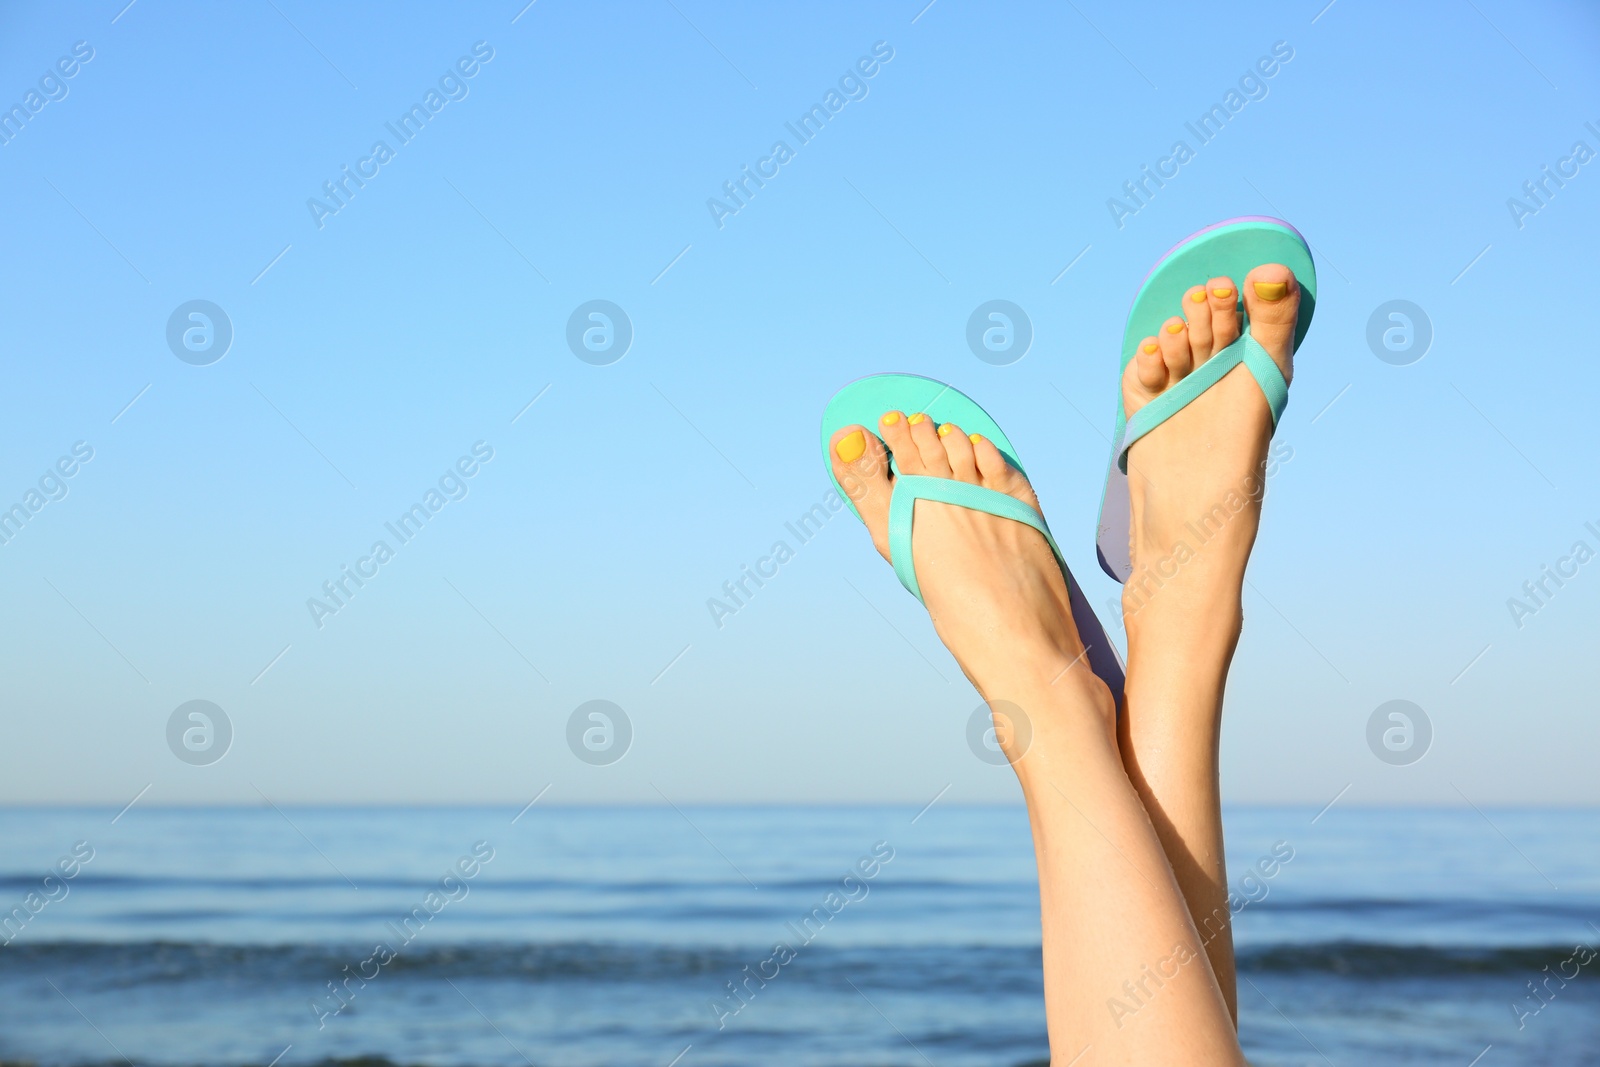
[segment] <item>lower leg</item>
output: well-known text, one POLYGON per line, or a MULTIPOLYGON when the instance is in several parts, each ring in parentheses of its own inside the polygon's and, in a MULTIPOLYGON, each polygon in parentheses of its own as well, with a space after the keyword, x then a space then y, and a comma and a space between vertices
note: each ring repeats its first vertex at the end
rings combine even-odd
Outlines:
POLYGON ((1189 624, 1195 616, 1187 596, 1170 587, 1162 592, 1173 594, 1166 605, 1148 603, 1134 615, 1125 614, 1131 644, 1150 651, 1131 662, 1127 681, 1124 712, 1118 725, 1125 770, 1150 817, 1180 887, 1232 1017, 1237 1018, 1236 980, 1221 819, 1218 756, 1223 689, 1238 629, 1238 615, 1207 620, 1216 630, 1198 636, 1189 624))
MULTIPOLYGON (((1124 613, 1130 651, 1121 739, 1125 767, 1156 828, 1232 1014, 1236 1014, 1235 972, 1221 825, 1218 752, 1224 685, 1243 619, 1240 601, 1246 566, 1258 531, 1272 423, 1264 396, 1244 367, 1238 367, 1136 444, 1128 457, 1133 572, 1124 588, 1124 613)), ((1191 288, 1157 335, 1144 339, 1122 382, 1125 408, 1131 414, 1240 337, 1240 292, 1233 279, 1221 277, 1191 288)), ((1300 290, 1292 273, 1280 264, 1252 269, 1241 292, 1251 334, 1290 380, 1300 290)))
POLYGON ((1110 693, 1093 678, 1074 680, 1070 698, 1059 693, 1067 679, 1031 702, 1011 698, 1030 718, 1033 739, 1014 764, 1028 805, 1040 877, 1046 1006, 1053 1062, 1066 1065, 1092 1046, 1094 1062, 1216 1064, 1242 1064, 1232 1018, 1160 838, 1122 766, 1110 693))

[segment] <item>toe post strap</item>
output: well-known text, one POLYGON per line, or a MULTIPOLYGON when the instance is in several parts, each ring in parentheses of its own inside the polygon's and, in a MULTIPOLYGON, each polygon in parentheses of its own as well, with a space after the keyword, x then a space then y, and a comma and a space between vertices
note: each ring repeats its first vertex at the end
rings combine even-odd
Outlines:
POLYGON ((1116 451, 1118 468, 1125 474, 1127 469, 1127 453, 1134 443, 1166 421, 1213 386, 1238 365, 1244 364, 1260 388, 1268 404, 1275 429, 1288 402, 1289 386, 1277 364, 1266 350, 1246 331, 1239 339, 1207 360, 1176 384, 1139 409, 1126 423, 1116 451))
POLYGON ((912 541, 915 504, 920 499, 949 504, 1020 522, 1038 531, 1045 539, 1066 573, 1060 551, 1041 514, 1029 505, 1009 495, 980 486, 947 478, 901 475, 896 481, 889 508, 888 537, 891 564, 903 586, 921 601, 922 596, 913 561, 912 541))

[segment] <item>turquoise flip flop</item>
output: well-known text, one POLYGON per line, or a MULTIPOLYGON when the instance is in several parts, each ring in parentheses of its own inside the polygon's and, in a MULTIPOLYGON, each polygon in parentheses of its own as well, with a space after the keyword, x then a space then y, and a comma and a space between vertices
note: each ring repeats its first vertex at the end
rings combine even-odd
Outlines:
MULTIPOLYGON (((889 461, 896 478, 890 505, 888 538, 892 565, 899 580, 920 601, 922 597, 912 555, 914 504, 923 499, 951 504, 1018 521, 1040 532, 1052 549, 1067 584, 1072 612, 1091 669, 1107 684, 1120 707, 1124 676, 1121 658, 1072 575, 1042 515, 1014 497, 976 485, 945 478, 902 475, 892 452, 889 461)), ((861 424, 872 433, 885 412, 925 413, 937 424, 954 423, 967 433, 978 433, 989 439, 1012 466, 1026 474, 1012 443, 990 415, 957 389, 932 379, 908 374, 880 374, 858 380, 842 388, 827 404, 821 425, 821 446, 826 469, 843 502, 860 518, 852 496, 833 474, 829 450, 831 436, 846 425, 861 424)))
POLYGON ((1316 274, 1310 248, 1298 231, 1282 220, 1259 215, 1230 219, 1198 231, 1171 249, 1151 270, 1133 301, 1126 323, 1119 368, 1117 412, 1112 452, 1098 523, 1097 544, 1100 565, 1113 579, 1124 583, 1132 574, 1129 544, 1131 516, 1126 472, 1127 454, 1131 446, 1222 379, 1233 368, 1243 362, 1258 383, 1269 404, 1275 429, 1288 401, 1288 386, 1274 361, 1250 335, 1247 316, 1241 307, 1241 335, 1238 341, 1214 355, 1178 383, 1128 418, 1122 404, 1121 379, 1142 338, 1158 334, 1162 323, 1180 310, 1185 291, 1218 275, 1232 278, 1241 286, 1248 271, 1263 263, 1280 263, 1292 269, 1301 291, 1294 347, 1299 348, 1309 328, 1316 301, 1316 274))

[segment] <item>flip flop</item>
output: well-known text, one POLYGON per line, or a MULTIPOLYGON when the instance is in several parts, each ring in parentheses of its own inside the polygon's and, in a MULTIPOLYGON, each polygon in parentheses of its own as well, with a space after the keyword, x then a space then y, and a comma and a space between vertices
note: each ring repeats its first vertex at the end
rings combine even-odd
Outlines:
MULTIPOLYGON (((1040 532, 1051 548, 1067 583, 1072 614, 1091 669, 1107 684, 1120 707, 1124 677, 1122 659, 1094 613, 1078 583, 1074 579, 1042 515, 1014 497, 973 484, 945 478, 903 475, 891 452, 890 463, 896 479, 890 505, 888 533, 891 563, 903 586, 922 601, 912 553, 914 503, 920 499, 943 502, 1021 522, 1040 532)), ((992 417, 975 402, 951 386, 929 378, 904 374, 881 374, 860 379, 842 388, 827 404, 822 420, 821 443, 824 461, 836 491, 859 520, 861 516, 845 487, 833 475, 829 450, 831 435, 845 426, 860 424, 872 430, 886 411, 925 412, 936 424, 954 423, 967 433, 978 433, 991 440, 1009 464, 1026 475, 1011 442, 992 417)))
POLYGON ((1237 341, 1209 358, 1187 376, 1128 418, 1123 406, 1121 379, 1142 338, 1158 334, 1162 324, 1180 308, 1185 291, 1216 276, 1231 277, 1239 287, 1250 269, 1269 262, 1289 266, 1301 290, 1294 346, 1297 351, 1309 328, 1315 305, 1316 273, 1309 246, 1299 232, 1281 219, 1248 215, 1222 222, 1194 233, 1167 252, 1146 277, 1131 306, 1125 328, 1119 372, 1117 412, 1112 452, 1098 523, 1097 546, 1101 569, 1120 583, 1132 575, 1129 542, 1131 519, 1126 467, 1129 448, 1224 377, 1242 362, 1257 382, 1269 404, 1274 430, 1288 401, 1288 385, 1271 357, 1251 336, 1241 299, 1241 335, 1237 341))

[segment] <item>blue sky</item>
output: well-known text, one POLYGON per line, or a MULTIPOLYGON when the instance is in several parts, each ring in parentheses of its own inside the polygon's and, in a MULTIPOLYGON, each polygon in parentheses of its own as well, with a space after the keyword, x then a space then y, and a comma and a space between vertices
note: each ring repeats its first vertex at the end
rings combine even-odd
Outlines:
POLYGON ((7 744, 0 746, 0 801, 200 803, 496 801, 592 802, 815 801, 1013 799, 1010 772, 973 758, 964 730, 977 698, 847 513, 802 544, 785 526, 826 496, 815 424, 834 388, 877 370, 909 370, 952 382, 987 406, 1019 445, 1070 563, 1098 607, 1115 595, 1092 555, 1124 310, 1146 269, 1186 233, 1235 214, 1280 214, 1310 237, 1322 291, 1280 437, 1294 452, 1273 481, 1225 723, 1225 795, 1236 802, 1371 803, 1594 803, 1597 563, 1587 564, 1517 620, 1506 603, 1583 541, 1600 552, 1600 501, 1588 400, 1600 384, 1587 309, 1599 284, 1600 162, 1578 161, 1575 142, 1600 153, 1599 14, 1582 4, 1304 2, 1223 15, 1097 3, 726 6, 683 0, 592 6, 545 0, 414 10, 276 0, 216 6, 120 0, 0 13, 0 103, 31 109, 0 147, 0 187, 12 205, 0 292, 8 387, 0 392, 0 504, 41 503, 0 551, 7 744), (174 708, 199 698, 223 708, 234 733, 226 758, 203 767, 176 760, 165 739, 174 708), (1391 767, 1367 750, 1367 719, 1393 698, 1423 707, 1434 737, 1420 762, 1391 767), (994 298, 1022 306, 1035 334, 1023 359, 997 367, 966 347, 967 316, 994 298), (621 761, 594 767, 567 748, 568 717, 596 698, 624 708, 634 737, 621 761), (1392 299, 1422 307, 1434 335, 1423 359, 1396 367, 1368 348, 1368 318, 1392 299), (568 317, 593 299, 622 307, 634 335, 622 359, 598 366, 568 348, 568 317), (234 332, 225 357, 201 367, 167 345, 168 318, 194 299, 220 306, 234 332), (720 628, 706 603, 782 540, 793 556, 720 628), (1182 139, 1193 155, 1131 215, 1107 204, 1182 139), (377 570, 336 613, 315 619, 306 602, 352 566, 377 570), (707 206, 746 166, 772 175, 734 215, 707 206), (1207 144, 1185 128, 1242 82, 1244 103, 1207 144), (385 529, 444 479, 439 508, 410 542, 385 529), (786 129, 833 91, 843 105, 807 143, 786 129), (433 91, 436 109, 406 142, 387 129, 433 91), (323 190, 347 168, 369 176, 335 204, 323 190))

